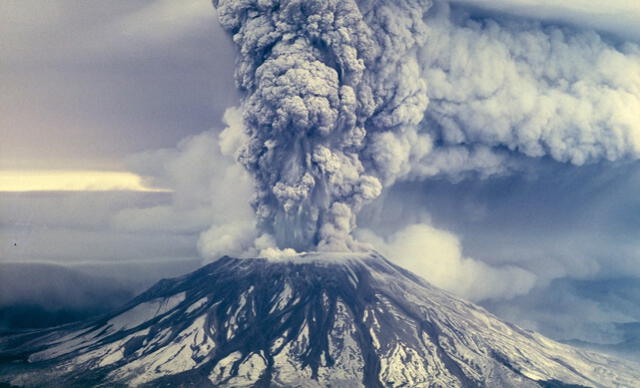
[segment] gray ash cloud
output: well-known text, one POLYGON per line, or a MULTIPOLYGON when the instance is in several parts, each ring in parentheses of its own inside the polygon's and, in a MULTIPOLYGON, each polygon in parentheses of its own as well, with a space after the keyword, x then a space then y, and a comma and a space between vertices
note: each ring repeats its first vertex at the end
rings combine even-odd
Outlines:
POLYGON ((247 138, 238 158, 256 181, 254 202, 259 229, 272 235, 280 248, 309 249, 353 249, 356 244, 350 236, 360 209, 397 181, 442 175, 455 178, 472 172, 484 176, 507 173, 517 167, 519 157, 545 157, 577 165, 603 160, 636 159, 640 150, 640 51, 638 44, 609 42, 595 32, 505 18, 473 18, 462 10, 452 10, 447 3, 415 0, 392 1, 282 0, 214 1, 221 22, 239 49, 236 77, 239 88, 245 93, 243 107, 247 138))

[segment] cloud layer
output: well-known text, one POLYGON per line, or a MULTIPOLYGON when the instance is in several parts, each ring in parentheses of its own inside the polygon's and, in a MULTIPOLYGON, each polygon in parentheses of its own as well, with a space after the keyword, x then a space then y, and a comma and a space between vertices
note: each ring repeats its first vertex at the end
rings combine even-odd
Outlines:
POLYGON ((600 2, 588 0, 572 0, 560 2, 552 0, 452 0, 450 3, 476 7, 475 12, 481 11, 505 15, 513 15, 531 19, 537 19, 550 23, 571 25, 576 28, 589 29, 594 29, 600 32, 617 35, 621 39, 640 41, 640 3, 627 0, 612 0, 605 2, 600 2))

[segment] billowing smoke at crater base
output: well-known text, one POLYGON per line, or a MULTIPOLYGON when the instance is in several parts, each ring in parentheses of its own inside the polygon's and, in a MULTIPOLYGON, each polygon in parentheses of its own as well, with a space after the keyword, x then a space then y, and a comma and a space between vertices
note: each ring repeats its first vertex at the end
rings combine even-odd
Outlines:
POLYGON ((444 3, 423 0, 215 0, 220 21, 238 47, 237 84, 246 95, 242 106, 247 137, 237 157, 256 181, 254 204, 259 230, 272 236, 278 248, 345 250, 358 246, 351 236, 359 210, 397 181, 442 175, 457 178, 471 173, 486 176, 511 172, 524 157, 548 157, 557 161, 579 165, 605 160, 635 159, 640 150, 640 49, 636 43, 609 42, 596 32, 542 24, 535 21, 475 18, 444 3))

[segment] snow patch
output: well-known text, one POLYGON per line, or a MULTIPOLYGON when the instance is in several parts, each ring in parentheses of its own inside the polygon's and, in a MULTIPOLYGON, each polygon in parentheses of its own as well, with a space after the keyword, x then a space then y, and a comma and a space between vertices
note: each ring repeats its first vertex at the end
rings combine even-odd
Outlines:
POLYGON ((293 295, 293 290, 288 282, 285 281, 283 291, 279 293, 276 297, 275 303, 270 310, 270 313, 284 309, 290 302, 293 295))
POLYGON ((186 311, 187 314, 189 314, 199 309, 208 302, 208 297, 203 297, 194 303, 190 305, 186 311))
POLYGON ((136 327, 173 309, 185 300, 185 291, 167 298, 158 298, 147 302, 141 303, 113 318, 109 320, 105 325, 109 327, 108 331, 111 333, 125 330, 136 327))
POLYGON ((231 374, 233 366, 241 357, 243 355, 237 351, 230 354, 224 358, 219 361, 215 366, 209 376, 209 380, 215 385, 220 384, 232 377, 231 374))
POLYGON ((252 353, 239 365, 236 376, 230 379, 227 384, 231 387, 252 387, 258 380, 266 368, 267 366, 266 362, 261 354, 252 353))

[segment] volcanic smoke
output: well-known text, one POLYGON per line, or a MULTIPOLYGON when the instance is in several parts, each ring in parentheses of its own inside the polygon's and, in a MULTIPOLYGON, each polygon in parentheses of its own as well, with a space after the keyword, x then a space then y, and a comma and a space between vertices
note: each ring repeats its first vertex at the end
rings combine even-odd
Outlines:
POLYGON ((458 177, 465 174, 496 175, 510 172, 525 158, 544 157, 578 165, 600 160, 636 159, 640 151, 640 48, 635 44, 612 44, 593 32, 585 32, 566 27, 549 27, 533 21, 497 22, 489 18, 478 20, 444 2, 423 0, 214 0, 220 21, 238 47, 237 84, 245 94, 242 106, 247 138, 238 159, 255 180, 254 208, 259 230, 271 236, 278 247, 305 250, 351 250, 359 246, 351 235, 359 211, 397 181, 435 176, 458 177))

